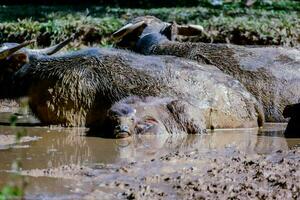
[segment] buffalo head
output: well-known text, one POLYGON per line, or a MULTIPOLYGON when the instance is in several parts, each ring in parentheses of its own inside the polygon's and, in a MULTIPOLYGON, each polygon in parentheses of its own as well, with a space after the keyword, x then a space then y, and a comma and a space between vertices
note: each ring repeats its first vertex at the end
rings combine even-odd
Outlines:
POLYGON ((118 30, 113 34, 113 38, 116 40, 119 47, 126 48, 134 49, 139 40, 144 37, 150 34, 159 34, 162 38, 167 39, 172 41, 175 40, 178 35, 187 36, 193 36, 198 35, 204 32, 203 27, 199 25, 179 25, 174 22, 168 23, 164 22, 157 18, 152 16, 141 16, 143 17, 138 17, 130 21, 124 26, 118 30))
MULTIPOLYGON (((157 107, 151 107, 151 103, 148 105, 144 105, 143 109, 139 108, 136 109, 135 107, 139 107, 138 102, 130 103, 123 101, 121 101, 116 103, 108 110, 107 114, 107 118, 105 123, 106 129, 107 134, 116 138, 125 138, 135 134, 156 134, 165 133, 166 131, 165 127, 161 120, 157 119, 158 116, 155 115, 153 111, 156 110, 160 111, 161 108, 157 107)), ((125 100, 132 100, 130 97, 125 100)))
POLYGON ((30 62, 34 57, 51 55, 57 52, 69 43, 74 38, 72 37, 54 46, 48 48, 42 49, 30 49, 25 47, 35 42, 34 40, 24 42, 20 44, 16 43, 3 43, 0 48, 0 98, 10 98, 21 95, 17 92, 22 90, 15 85, 15 74, 25 65, 30 62))

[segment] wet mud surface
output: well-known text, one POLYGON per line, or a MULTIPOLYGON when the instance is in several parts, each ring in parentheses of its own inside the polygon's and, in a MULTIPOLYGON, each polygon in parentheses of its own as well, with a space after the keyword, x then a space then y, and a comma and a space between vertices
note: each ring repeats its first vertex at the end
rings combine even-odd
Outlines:
POLYGON ((18 112, 19 108, 19 103, 17 101, 11 100, 5 100, 1 99, 0 102, 0 111, 1 113, 6 112, 8 112, 13 113, 18 112))
MULTIPOLYGON (((288 152, 278 151, 268 156, 247 156, 238 151, 231 149, 229 155, 226 151, 212 153, 206 152, 205 155, 196 150, 182 153, 177 152, 169 154, 156 160, 146 161, 142 163, 133 163, 130 165, 124 166, 116 170, 117 175, 117 180, 104 183, 97 178, 100 188, 104 189, 111 188, 109 189, 119 188, 120 192, 115 194, 115 198, 136 199, 236 199, 299 199, 300 185, 300 176, 299 172, 300 162, 299 150, 296 150, 288 152), (158 167, 153 170, 154 164, 158 167)), ((88 197, 96 199, 99 189, 96 189, 95 194, 91 193, 88 197)))
MULTIPOLYGON (((21 174, 28 184, 26 188, 26 199, 219 199, 300 199, 300 138, 287 139, 282 136, 286 124, 267 124, 264 129, 217 130, 211 133, 200 135, 147 135, 118 140, 84 136, 86 128, 34 127, 18 127, 0 126, 0 139, 3 143, 2 138, 8 138, 12 141, 16 131, 25 131, 30 139, 35 138, 35 140, 24 140, 20 144, 29 146, 26 148, 12 148, 13 142, 9 148, 0 149, 0 188, 15 179, 12 167, 15 159, 19 158, 22 165, 21 174)), ((0 114, 0 121, 5 119, 0 114)))
POLYGON ((23 145, 21 144, 26 143, 31 141, 35 141, 37 140, 41 138, 39 137, 33 136, 31 137, 29 136, 25 136, 20 139, 20 141, 16 141, 16 136, 14 135, 0 135, 0 150, 2 150, 12 148, 25 148, 30 146, 28 145, 23 145))

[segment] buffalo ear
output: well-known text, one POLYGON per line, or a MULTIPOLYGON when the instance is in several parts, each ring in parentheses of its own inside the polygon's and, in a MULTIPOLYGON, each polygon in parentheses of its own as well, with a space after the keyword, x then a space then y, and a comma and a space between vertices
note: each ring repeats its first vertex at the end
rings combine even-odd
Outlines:
POLYGON ((174 41, 175 41, 178 35, 185 36, 192 36, 201 35, 199 34, 205 33, 203 27, 199 25, 179 25, 174 21, 171 23, 167 25, 161 32, 161 34, 165 35, 169 40, 174 41))
POLYGON ((157 124, 159 123, 156 119, 150 116, 145 116, 142 120, 137 122, 135 128, 137 134, 141 134, 146 133, 146 132, 157 124))
POLYGON ((28 55, 26 53, 22 52, 18 53, 15 53, 12 55, 10 57, 15 60, 21 62, 28 62, 28 55))
POLYGON ((23 52, 18 52, 13 54, 7 58, 7 62, 9 66, 10 70, 16 71, 20 69, 23 65, 29 62, 29 59, 27 53, 23 52))
POLYGON ((178 34, 178 26, 176 22, 174 20, 173 22, 167 25, 160 33, 167 37, 169 40, 174 41, 175 41, 178 34))
POLYGON ((202 34, 204 32, 204 28, 200 25, 178 25, 177 27, 178 35, 189 36, 194 36, 202 34))
MULTIPOLYGON (((135 24, 130 23, 124 26, 112 34, 112 37, 116 40, 120 40, 124 38, 126 36, 131 33, 141 34, 143 30, 144 30, 147 25, 145 21, 139 21, 141 22, 133 23, 135 24)), ((139 36, 138 34, 137 37, 139 36)))
POLYGON ((150 116, 146 116, 144 121, 147 123, 158 123, 158 122, 154 117, 150 116))

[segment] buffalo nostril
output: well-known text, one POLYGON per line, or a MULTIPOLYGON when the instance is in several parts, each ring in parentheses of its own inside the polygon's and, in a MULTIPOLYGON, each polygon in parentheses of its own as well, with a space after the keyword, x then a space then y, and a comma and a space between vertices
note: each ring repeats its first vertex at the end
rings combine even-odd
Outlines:
POLYGON ((129 132, 129 126, 125 125, 117 125, 119 126, 115 126, 115 130, 119 132, 129 132))
POLYGON ((126 125, 121 125, 120 128, 121 131, 128 132, 129 131, 129 127, 126 125))
POLYGON ((115 127, 115 129, 114 134, 116 138, 125 138, 130 136, 131 134, 129 130, 129 127, 126 125, 119 125, 115 127))

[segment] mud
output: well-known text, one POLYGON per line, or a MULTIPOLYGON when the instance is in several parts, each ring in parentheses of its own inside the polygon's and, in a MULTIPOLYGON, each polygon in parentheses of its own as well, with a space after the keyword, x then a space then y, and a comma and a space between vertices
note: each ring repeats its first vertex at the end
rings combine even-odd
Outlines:
MULTIPOLYGON (((140 163, 133 163, 115 170, 120 175, 113 181, 104 182, 97 178, 95 182, 99 183, 100 190, 117 188, 120 190, 114 194, 115 198, 134 199, 237 199, 299 199, 300 191, 300 175, 299 171, 300 163, 300 150, 278 151, 269 155, 258 155, 248 156, 239 151, 232 149, 228 149, 222 152, 206 152, 205 154, 196 150, 187 152, 177 152, 171 153, 158 159, 154 159, 140 163)), ((99 189, 85 197, 88 199, 96 199, 99 189)))
POLYGON ((52 169, 32 170, 24 171, 23 174, 37 177, 42 176, 46 176, 67 179, 71 179, 85 183, 92 183, 93 186, 87 191, 82 192, 81 199, 100 199, 219 199, 217 198, 231 199, 298 199, 300 194, 300 175, 299 171, 300 163, 300 148, 282 151, 278 150, 268 155, 250 154, 246 154, 232 147, 228 147, 220 151, 207 151, 195 149, 183 152, 178 151, 156 158, 142 160, 120 165, 96 164, 86 167, 71 165, 67 165, 52 169))
POLYGON ((25 148, 30 146, 28 145, 22 145, 25 143, 32 141, 36 141, 41 138, 34 136, 33 137, 25 136, 20 139, 20 141, 16 141, 16 136, 14 135, 0 135, 0 150, 11 148, 25 148))
POLYGON ((13 113, 18 112, 19 108, 19 103, 17 101, 13 100, 2 100, 4 99, 0 100, 0 110, 1 114, 3 112, 8 112, 13 113))
POLYGON ((10 182, 16 181, 11 165, 17 157, 22 164, 21 171, 22 177, 26 179, 28 185, 25 190, 25 199, 151 199, 224 199, 228 198, 251 199, 300 199, 300 171, 300 138, 290 139, 283 138, 283 134, 286 124, 266 124, 263 130, 254 129, 217 130, 208 134, 198 135, 144 135, 120 140, 91 137, 84 136, 86 129, 82 128, 38 127, 18 127, 0 126, 0 137, 12 137, 16 131, 26 130, 27 136, 39 138, 38 140, 24 142, 30 147, 24 149, 12 148, 0 150, 0 188, 10 182))

